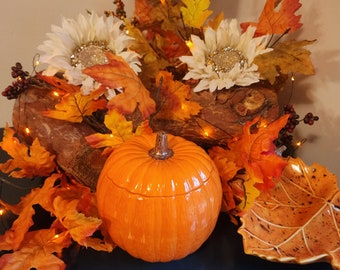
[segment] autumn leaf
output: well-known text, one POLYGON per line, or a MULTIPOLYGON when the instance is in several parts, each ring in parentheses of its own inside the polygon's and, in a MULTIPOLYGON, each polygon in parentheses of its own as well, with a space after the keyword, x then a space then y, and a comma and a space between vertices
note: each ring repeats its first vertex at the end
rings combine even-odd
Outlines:
POLYGON ((66 234, 58 234, 55 229, 41 229, 43 230, 32 231, 27 233, 22 245, 21 249, 12 253, 6 254, 0 257, 0 269, 6 270, 25 269, 54 270, 61 270, 66 268, 65 263, 59 258, 56 255, 61 253, 62 249, 67 247, 71 244, 71 240, 66 234))
POLYGON ((148 120, 145 121, 134 130, 133 123, 132 121, 127 121, 125 117, 114 109, 105 115, 104 123, 107 128, 112 132, 109 134, 104 134, 98 133, 87 136, 85 138, 90 145, 94 148, 98 148, 109 147, 114 149, 118 147, 123 143, 127 141, 133 137, 133 136, 148 133, 152 133, 152 129, 148 126, 148 120))
POLYGON ((245 253, 276 261, 302 263, 312 263, 318 261, 327 261, 331 263, 334 269, 340 269, 339 227, 340 221, 339 211, 340 205, 340 193, 336 176, 328 171, 325 167, 315 164, 308 166, 300 159, 289 158, 288 163, 274 189, 261 193, 250 210, 241 217, 242 224, 238 232, 242 235, 245 253))
POLYGON ((24 144, 20 142, 18 138, 14 136, 15 134, 13 129, 9 128, 7 123, 4 131, 4 135, 2 141, 0 143, 0 147, 10 155, 13 159, 9 159, 4 163, 0 164, 0 171, 10 175, 11 177, 18 178, 25 178, 23 177, 31 178, 39 176, 49 176, 54 170, 56 166, 54 160, 56 155, 51 155, 44 147, 40 145, 38 138, 35 138, 31 146, 29 147, 24 144))
POLYGON ((276 7, 276 0, 267 0, 265 4, 264 8, 259 18, 258 23, 251 22, 241 23, 241 28, 245 31, 250 25, 256 27, 255 36, 259 36, 269 34, 284 34, 286 31, 293 32, 300 28, 301 28, 302 24, 300 22, 301 15, 295 15, 295 12, 302 6, 299 0, 284 0, 280 1, 279 7, 276 7), (278 11, 275 10, 278 9, 278 11))
POLYGON ((190 86, 182 83, 183 82, 173 80, 173 76, 170 72, 160 71, 156 78, 156 84, 160 89, 161 97, 159 101, 160 109, 154 117, 161 119, 167 119, 182 120, 189 119, 193 115, 197 115, 200 111, 202 109, 201 105, 196 102, 190 100, 190 86))
POLYGON ((311 75, 315 74, 314 67, 310 58, 311 52, 303 48, 303 47, 314 43, 316 41, 308 41, 306 40, 302 41, 298 41, 290 40, 280 43, 278 43, 275 47, 273 51, 260 55, 259 55, 254 59, 254 63, 259 66, 259 71, 262 77, 268 80, 272 85, 275 81, 275 78, 280 74, 298 73, 306 75, 311 75))
MULTIPOLYGON (((134 38, 134 41, 131 47, 131 49, 135 51, 142 56, 141 60, 143 65, 143 69, 139 75, 145 86, 149 85, 151 80, 155 78, 159 70, 165 69, 168 63, 165 59, 161 58, 159 54, 157 54, 145 37, 139 28, 135 27, 129 21, 125 22, 125 27, 128 32, 130 36, 134 38)), ((136 4, 139 3, 137 0, 136 4)))
POLYGON ((235 157, 234 153, 223 148, 218 146, 216 146, 209 149, 209 155, 212 159, 218 170, 221 181, 223 194, 222 207, 222 211, 228 212, 236 208, 237 204, 235 200, 235 195, 239 197, 244 197, 244 188, 236 195, 231 184, 238 172, 242 168, 237 166, 235 162, 236 157, 235 157))
POLYGON ((268 125, 260 125, 254 128, 260 122, 258 117, 244 125, 243 133, 239 138, 235 138, 228 143, 228 148, 225 149, 218 146, 209 149, 209 155, 215 164, 220 174, 223 193, 223 210, 227 212, 234 211, 238 212, 247 211, 252 205, 257 196, 260 194, 260 190, 269 190, 273 185, 273 177, 279 177, 282 170, 286 164, 286 160, 276 155, 273 142, 277 137, 279 132, 285 125, 289 116, 286 115, 268 125))
POLYGON ((43 187, 33 189, 30 193, 23 197, 19 203, 15 206, 11 208, 18 217, 13 223, 11 228, 6 231, 4 235, 0 235, 0 250, 13 250, 15 251, 19 249, 25 237, 25 235, 33 224, 32 216, 34 215, 35 211, 33 206, 43 201, 48 201, 54 191, 54 186, 55 182, 59 179, 60 175, 58 174, 54 174, 45 180, 43 187))
POLYGON ((182 2, 184 3, 185 7, 181 7, 181 11, 183 16, 184 23, 189 26, 191 27, 198 28, 198 29, 202 27, 207 19, 212 13, 212 11, 208 9, 210 5, 210 1, 208 0, 183 0, 182 2))
POLYGON ((111 99, 108 104, 108 109, 115 109, 124 114, 130 114, 138 107, 141 112, 144 119, 148 118, 155 110, 155 102, 150 96, 149 91, 144 86, 139 78, 128 64, 122 58, 111 53, 108 53, 107 56, 109 63, 102 65, 97 65, 84 69, 83 73, 93 78, 104 86, 112 89, 123 88, 123 92, 111 99))
POLYGON ((98 229, 102 222, 100 218, 94 217, 88 217, 83 214, 77 210, 78 203, 78 199, 66 199, 58 195, 53 201, 53 205, 55 210, 54 213, 58 220, 71 236, 73 240, 80 244, 80 245, 88 247, 89 246, 86 239, 91 236, 98 229))
POLYGON ((217 16, 207 22, 207 27, 209 27, 215 30, 217 30, 219 25, 220 25, 221 22, 224 18, 224 13, 222 12, 220 12, 217 16))
POLYGON ((165 58, 171 61, 171 60, 179 57, 185 55, 190 55, 190 51, 189 48, 183 39, 175 33, 171 31, 159 31, 161 36, 164 37, 162 48, 164 52, 165 58))
POLYGON ((80 88, 82 88, 78 85, 74 85, 69 83, 64 79, 59 78, 56 76, 46 76, 40 73, 37 73, 37 78, 44 81, 49 84, 53 86, 55 89, 60 90, 67 93, 76 93, 80 92, 80 88))
POLYGON ((79 92, 77 93, 70 93, 66 94, 62 97, 61 102, 55 105, 55 110, 44 111, 41 113, 45 116, 61 120, 66 120, 70 122, 77 123, 82 123, 84 116, 90 115, 94 112, 101 109, 105 109, 107 103, 104 99, 100 99, 99 96, 102 93, 93 92, 89 95, 84 95, 79 92))
POLYGON ((183 6, 182 1, 157 1, 143 0, 135 1, 135 9, 134 14, 138 19, 138 27, 142 29, 150 29, 154 25, 159 25, 163 30, 167 31, 169 30, 174 32, 178 31, 180 25, 182 26, 181 12, 180 9, 183 6))
POLYGON ((238 157, 234 160, 239 167, 244 167, 249 175, 254 179, 256 179, 256 187, 262 190, 268 190, 274 185, 273 178, 279 177, 286 164, 286 160, 276 154, 274 150, 274 144, 273 142, 278 136, 279 131, 286 125, 289 115, 288 114, 281 117, 277 120, 267 125, 260 125, 255 132, 252 129, 255 124, 259 122, 259 117, 254 118, 254 120, 246 123, 243 128, 243 135, 237 140, 232 141, 229 145, 230 151, 233 151, 238 157))

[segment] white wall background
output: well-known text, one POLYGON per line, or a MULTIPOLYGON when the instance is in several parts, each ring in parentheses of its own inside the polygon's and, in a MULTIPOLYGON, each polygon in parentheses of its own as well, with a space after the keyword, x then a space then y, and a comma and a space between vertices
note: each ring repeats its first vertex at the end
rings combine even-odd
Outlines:
MULTIPOLYGON (((318 39, 315 44, 309 47, 312 52, 312 59, 316 69, 316 75, 307 77, 298 77, 295 83, 292 101, 298 113, 302 115, 310 111, 318 115, 321 119, 313 127, 302 125, 298 128, 297 138, 307 138, 307 142, 299 149, 299 154, 307 164, 316 162, 328 167, 330 171, 340 176, 340 136, 339 132, 340 122, 340 38, 339 18, 340 0, 321 1, 317 0, 299 0, 303 5, 299 12, 302 16, 303 28, 294 35, 299 39, 318 39)), ((104 10, 114 10, 115 6, 108 0, 59 0, 57 4, 53 2, 44 0, 25 1, 21 0, 5 0, 2 4, 2 14, 0 18, 0 31, 1 35, 0 50, 1 57, 0 66, 0 91, 11 83, 10 68, 15 62, 20 61, 27 70, 31 71, 32 59, 36 52, 36 47, 46 39, 45 34, 50 31, 51 24, 59 25, 62 17, 74 18, 81 12, 87 10, 94 10, 101 14, 104 10)), ((223 10, 227 18, 237 17, 241 21, 256 21, 266 0, 211 0, 212 6, 216 13, 223 10)), ((7 121, 11 125, 12 102, 1 96, 0 101, 0 127, 4 126, 7 121)), ((135 0, 125 0, 126 7, 129 17, 132 13, 135 0)), ((283 101, 287 98, 283 96, 283 101)))

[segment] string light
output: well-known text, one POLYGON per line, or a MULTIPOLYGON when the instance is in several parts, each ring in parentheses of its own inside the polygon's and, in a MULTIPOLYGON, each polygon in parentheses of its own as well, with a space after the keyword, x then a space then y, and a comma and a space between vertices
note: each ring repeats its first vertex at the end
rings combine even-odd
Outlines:
POLYGON ((54 97, 59 97, 60 95, 57 91, 53 91, 52 94, 54 97))
POLYGON ((34 72, 36 72, 36 68, 40 65, 40 54, 36 54, 33 58, 33 68, 34 72))
POLYGON ((25 129, 25 132, 28 136, 30 134, 30 130, 27 126, 25 129))
POLYGON ((305 138, 297 142, 295 143, 297 144, 295 144, 297 148, 299 147, 306 142, 307 139, 305 138))
POLYGON ((191 40, 187 40, 186 43, 186 44, 190 50, 193 46, 193 44, 191 40))

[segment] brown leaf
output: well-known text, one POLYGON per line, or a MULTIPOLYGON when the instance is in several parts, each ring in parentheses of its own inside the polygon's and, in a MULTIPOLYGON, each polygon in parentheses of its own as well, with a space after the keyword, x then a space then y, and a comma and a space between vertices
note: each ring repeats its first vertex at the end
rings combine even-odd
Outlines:
POLYGON ((202 108, 200 104, 194 101, 190 101, 190 86, 186 85, 179 81, 174 80, 172 74, 168 72, 164 71, 160 71, 156 78, 156 84, 160 89, 161 98, 160 99, 160 109, 157 113, 155 117, 161 119, 169 119, 180 120, 184 121, 191 118, 191 116, 198 114, 202 108))
POLYGON ((268 80, 272 84, 274 83, 277 76, 281 74, 298 73, 306 75, 312 75, 315 73, 313 64, 310 58, 311 52, 303 47, 311 44, 315 42, 306 40, 300 41, 291 40, 279 43, 275 46, 274 50, 264 54, 258 56, 254 59, 254 63, 259 66, 259 71, 262 77, 268 80))
POLYGON ((291 158, 275 188, 267 193, 262 193, 256 200, 253 206, 241 219, 243 223, 238 232, 243 236, 244 249, 246 253, 259 256, 271 260, 286 262, 309 263, 321 260, 330 262, 335 269, 340 269, 340 238, 339 234, 340 214, 340 195, 336 176, 330 173, 326 168, 316 164, 308 166, 300 159, 291 158))

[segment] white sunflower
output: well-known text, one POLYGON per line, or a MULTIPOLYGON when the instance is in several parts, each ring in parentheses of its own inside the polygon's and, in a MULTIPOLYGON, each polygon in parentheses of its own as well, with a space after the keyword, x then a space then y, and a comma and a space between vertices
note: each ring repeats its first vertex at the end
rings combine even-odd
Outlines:
MULTIPOLYGON (((82 69, 98 64, 103 64, 107 63, 106 52, 111 52, 122 57, 137 74, 140 70, 139 55, 135 52, 128 49, 133 39, 123 32, 120 27, 124 23, 119 19, 113 16, 107 17, 99 16, 93 12, 86 15, 79 14, 77 20, 62 18, 62 27, 53 25, 51 29, 52 32, 47 34, 48 38, 37 48, 41 51, 40 62, 48 65, 44 73, 46 76, 53 76, 58 72, 62 72, 64 77, 68 80, 68 83, 76 85, 82 85, 82 94, 88 94, 92 90, 97 88, 101 85, 88 76, 82 73, 82 69)), ((111 89, 110 95, 114 92, 111 89)))
POLYGON ((212 92, 223 89, 229 89, 235 85, 242 86, 247 86, 259 81, 260 77, 257 66, 252 62, 257 55, 270 51, 272 49, 266 47, 269 36, 263 36, 254 38, 256 27, 249 27, 245 32, 241 34, 237 20, 233 19, 229 24, 227 20, 222 21, 216 30, 208 27, 204 34, 204 41, 197 36, 191 35, 192 46, 190 48, 192 55, 179 57, 181 61, 187 64, 189 70, 183 80, 194 79, 200 81, 194 89, 197 92, 208 89, 212 92))

